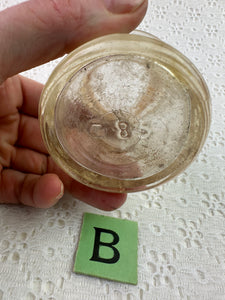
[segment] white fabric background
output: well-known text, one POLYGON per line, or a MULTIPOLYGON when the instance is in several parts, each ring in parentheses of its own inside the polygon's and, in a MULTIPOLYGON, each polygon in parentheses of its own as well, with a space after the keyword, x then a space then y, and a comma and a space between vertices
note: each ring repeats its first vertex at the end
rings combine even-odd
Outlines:
MULTIPOLYGON (((55 207, 45 210, 41 210, 24 207, 17 207, 4 205, 0 206, 0 299, 32 300, 36 299, 79 300, 146 299, 185 299, 190 300, 195 299, 214 300, 225 299, 225 0, 150 0, 148 12, 140 28, 155 35, 175 47, 192 60, 202 73, 208 83, 212 98, 213 117, 210 133, 204 148, 196 160, 187 170, 174 180, 159 187, 148 191, 130 195, 126 204, 117 211, 110 213, 101 212, 67 196, 55 207), (75 251, 77 246, 81 224, 82 216, 85 211, 139 221, 138 285, 134 286, 112 282, 106 280, 78 275, 72 273, 75 251)), ((44 83, 57 62, 52 62, 46 65, 26 72, 28 76, 44 83)), ((1 0, 0 9, 22 2, 21 0, 1 0)))

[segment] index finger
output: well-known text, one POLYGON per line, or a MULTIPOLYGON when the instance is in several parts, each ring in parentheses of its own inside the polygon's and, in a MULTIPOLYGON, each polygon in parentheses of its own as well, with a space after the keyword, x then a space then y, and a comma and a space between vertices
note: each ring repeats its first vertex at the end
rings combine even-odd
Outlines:
POLYGON ((38 111, 40 96, 43 88, 42 84, 30 79, 20 76, 20 81, 23 97, 23 101, 22 105, 20 109, 23 113, 33 117, 38 117, 38 111))

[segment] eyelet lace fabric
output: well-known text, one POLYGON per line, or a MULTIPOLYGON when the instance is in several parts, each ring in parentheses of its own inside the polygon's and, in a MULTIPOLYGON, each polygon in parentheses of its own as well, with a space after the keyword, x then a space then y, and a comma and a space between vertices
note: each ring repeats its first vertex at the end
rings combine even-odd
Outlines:
MULTIPOLYGON (((101 212, 66 195, 55 207, 46 210, 0 205, 0 299, 31 300, 77 300, 109 300, 116 299, 120 300, 193 299, 216 300, 225 299, 225 4, 224 0, 150 0, 147 15, 139 28, 156 36, 176 48, 190 59, 202 73, 208 84, 212 100, 212 120, 211 129, 204 148, 189 168, 175 179, 159 187, 150 190, 129 195, 126 204, 115 212, 101 212), (72 272, 76 249, 78 244, 83 212, 90 212, 138 221, 139 227, 138 268, 138 285, 134 286, 76 274, 72 272)), ((25 72, 25 75, 44 83, 58 62, 57 60, 25 72)), ((24 1, 14 0, 0 0, 0 10, 24 1)))

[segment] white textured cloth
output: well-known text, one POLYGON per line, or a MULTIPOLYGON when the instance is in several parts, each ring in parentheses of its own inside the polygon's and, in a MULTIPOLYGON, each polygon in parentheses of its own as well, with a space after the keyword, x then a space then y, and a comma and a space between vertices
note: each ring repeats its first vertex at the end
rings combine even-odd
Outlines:
MULTIPOLYGON (((225 299, 225 0, 150 0, 148 12, 140 28, 159 37, 185 54, 198 68, 206 79, 211 93, 213 114, 210 134, 201 153, 188 169, 175 179, 157 188, 147 191, 129 195, 128 200, 123 207, 114 212, 108 213, 101 212, 67 196, 55 207, 45 210, 41 210, 24 207, 17 207, 4 205, 0 206, 0 299, 19 300, 49 299, 64 300, 103 300, 124 299, 128 300, 183 299, 213 300, 225 299), (127 285, 96 278, 79 275, 72 273, 75 252, 78 243, 83 213, 85 211, 135 220, 139 223, 138 286, 127 285)), ((26 75, 44 83, 57 62, 52 62, 43 66, 27 71, 26 75)), ((21 0, 1 0, 0 9, 22 2, 21 0)))

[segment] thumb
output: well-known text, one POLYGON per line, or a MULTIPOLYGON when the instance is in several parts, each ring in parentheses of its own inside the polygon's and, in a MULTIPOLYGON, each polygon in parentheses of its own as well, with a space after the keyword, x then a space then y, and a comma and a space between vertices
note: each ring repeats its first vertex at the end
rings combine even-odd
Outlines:
POLYGON ((79 45, 89 40, 102 35, 118 32, 128 32, 134 29, 141 21, 146 11, 148 0, 72 0, 68 1, 62 0, 31 0, 23 3, 0 12, 0 39, 1 43, 0 52, 0 83, 9 77, 23 71, 56 58, 70 51, 79 45))

